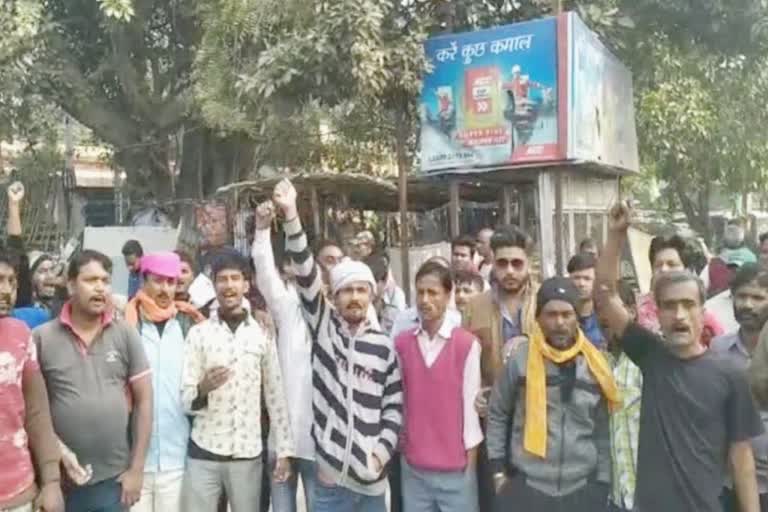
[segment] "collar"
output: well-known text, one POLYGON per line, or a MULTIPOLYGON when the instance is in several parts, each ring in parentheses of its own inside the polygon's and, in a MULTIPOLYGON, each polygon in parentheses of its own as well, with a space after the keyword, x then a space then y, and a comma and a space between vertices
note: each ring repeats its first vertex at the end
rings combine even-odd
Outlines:
MULTIPOLYGON (((72 320, 72 310, 71 301, 67 301, 63 307, 59 319, 62 324, 74 332, 74 328, 72 320)), ((101 323, 102 329, 112 323, 114 316, 112 309, 108 308, 101 316, 101 323)))
MULTIPOLYGON (((447 318, 449 309, 446 309, 441 325, 436 334, 440 337, 444 339, 450 339, 453 331, 452 327, 449 323, 447 318)), ((416 333, 417 335, 422 334, 429 336, 427 332, 424 328, 422 323, 419 319, 419 324, 416 333)))
MULTIPOLYGON (((210 312, 210 317, 209 315, 210 320, 219 324, 227 323, 220 317, 218 309, 215 309, 210 312)), ((247 326, 258 325, 258 323, 254 320, 250 311, 247 308, 245 318, 242 323, 247 326)))
POLYGON ((749 351, 742 341, 741 334, 741 328, 735 334, 728 349, 730 351, 735 350, 739 352, 745 357, 749 359, 752 357, 749 351))

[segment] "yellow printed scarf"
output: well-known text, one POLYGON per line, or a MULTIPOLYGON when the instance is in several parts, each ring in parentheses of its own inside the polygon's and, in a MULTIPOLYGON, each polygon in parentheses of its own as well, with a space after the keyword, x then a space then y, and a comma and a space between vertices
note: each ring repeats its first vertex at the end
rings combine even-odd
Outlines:
POLYGON ((610 412, 622 405, 619 393, 609 364, 601 352, 588 340, 579 328, 576 344, 563 352, 548 344, 537 321, 530 338, 528 358, 527 362, 526 413, 524 435, 524 448, 530 453, 545 459, 547 454, 547 398, 545 358, 556 364, 561 364, 572 360, 580 354, 586 359, 589 368, 607 400, 610 412))

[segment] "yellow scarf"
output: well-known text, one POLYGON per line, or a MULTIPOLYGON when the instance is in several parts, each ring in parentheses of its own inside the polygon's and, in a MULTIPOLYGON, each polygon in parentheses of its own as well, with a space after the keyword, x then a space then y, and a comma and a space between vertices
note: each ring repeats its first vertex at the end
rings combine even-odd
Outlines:
POLYGON ((561 364, 572 360, 580 354, 584 356, 591 372, 607 399, 609 410, 613 411, 621 405, 621 399, 609 364, 601 352, 588 340, 579 328, 576 344, 562 352, 548 344, 537 321, 530 337, 529 350, 527 363, 526 412, 524 435, 524 448, 530 453, 545 459, 547 454, 547 398, 545 358, 556 364, 561 364))

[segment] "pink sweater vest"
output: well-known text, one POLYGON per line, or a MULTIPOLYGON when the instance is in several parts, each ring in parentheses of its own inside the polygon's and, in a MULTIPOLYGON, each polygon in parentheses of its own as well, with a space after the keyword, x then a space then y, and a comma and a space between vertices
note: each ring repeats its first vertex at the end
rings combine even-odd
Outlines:
POLYGON ((461 328, 455 328, 446 344, 431 367, 427 367, 419 347, 415 329, 403 333, 397 337, 395 344, 400 361, 404 392, 405 426, 405 440, 402 450, 409 464, 416 468, 431 471, 449 472, 464 470, 467 460, 463 437, 464 421, 463 392, 464 367, 474 339, 469 332, 461 328))

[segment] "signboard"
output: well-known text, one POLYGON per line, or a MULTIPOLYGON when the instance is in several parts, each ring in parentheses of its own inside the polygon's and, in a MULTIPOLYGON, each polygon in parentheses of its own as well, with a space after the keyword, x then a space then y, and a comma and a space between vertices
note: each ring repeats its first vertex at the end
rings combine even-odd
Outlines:
POLYGON ((421 125, 421 170, 426 173, 465 171, 480 172, 486 169, 501 169, 533 164, 594 163, 614 170, 634 172, 638 170, 637 139, 634 120, 632 75, 574 13, 560 16, 468 33, 444 35, 427 40, 424 47, 430 67, 424 78, 420 109, 421 125))
POLYGON ((568 157, 573 159, 600 163, 610 167, 634 171, 639 169, 637 139, 633 101, 633 89, 631 73, 603 44, 577 15, 568 14, 568 32, 570 37, 568 66, 569 72, 568 116, 569 126, 568 157))
POLYGON ((558 158, 557 51, 557 18, 549 18, 487 30, 437 37, 427 41, 424 48, 432 70, 424 78, 421 109, 421 153, 422 169, 426 172, 448 168, 493 166, 546 161, 558 158))

